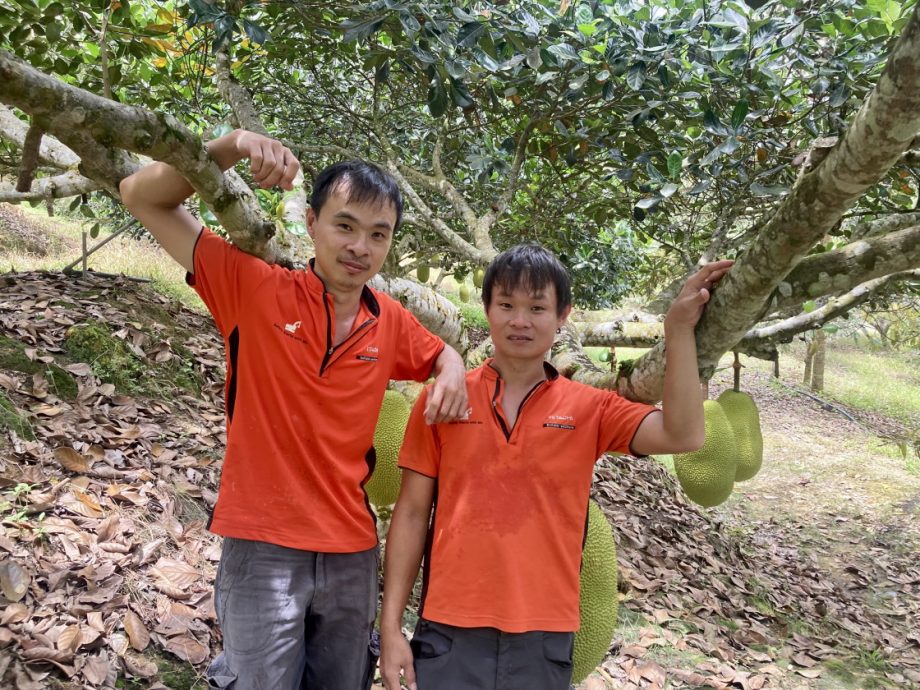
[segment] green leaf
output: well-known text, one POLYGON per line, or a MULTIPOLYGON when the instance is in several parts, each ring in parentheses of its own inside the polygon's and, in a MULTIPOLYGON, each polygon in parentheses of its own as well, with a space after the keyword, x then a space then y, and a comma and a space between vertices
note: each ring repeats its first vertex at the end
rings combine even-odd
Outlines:
POLYGON ((462 25, 458 31, 457 38, 457 45, 462 47, 469 48, 477 44, 480 38, 486 30, 485 24, 475 21, 462 25))
POLYGON ((755 30, 751 43, 752 49, 757 49, 762 47, 772 41, 775 36, 779 33, 780 27, 775 21, 771 19, 755 30))
POLYGON ((803 304, 803 309, 805 313, 809 313, 817 309, 817 305, 815 301, 809 300, 803 304))
POLYGON ((627 83, 632 89, 637 91, 642 88, 646 77, 645 68, 645 64, 641 62, 637 62, 630 67, 626 78, 627 83))
POLYGON ((473 54, 477 62, 487 70, 490 72, 497 72, 500 68, 499 63, 490 55, 480 48, 474 48, 473 54))
POLYGON ((547 50, 562 62, 567 62, 580 59, 578 54, 574 48, 568 43, 561 43, 550 46, 547 50))
POLYGON ((446 113, 448 106, 448 95, 443 82, 438 74, 432 80, 429 86, 427 98, 427 103, 431 116, 437 118, 442 116, 446 113))
POLYGON ((822 327, 822 330, 829 335, 833 335, 839 331, 839 326, 832 324, 827 324, 822 327))
POLYGON ((402 26, 407 35, 411 38, 421 30, 421 25, 414 15, 409 12, 404 11, 399 13, 399 19, 402 26))
POLYGON ((635 206, 641 209, 650 209, 655 207, 662 201, 661 197, 656 196, 654 197, 646 197, 638 201, 635 206))
POLYGON ((257 24, 247 19, 243 19, 243 27, 246 34, 252 42, 258 45, 264 45, 269 39, 269 34, 257 24))
POLYGON ((385 15, 379 15, 363 21, 347 20, 340 25, 340 28, 345 29, 343 40, 345 43, 358 42, 364 41, 379 30, 385 20, 385 15))
POLYGON ((667 198, 671 197, 679 188, 677 184, 672 183, 668 183, 663 185, 659 191, 663 198, 667 198))
POLYGON ((683 164, 683 157, 681 153, 677 151, 672 151, 667 158, 667 166, 669 174, 672 179, 678 179, 681 175, 683 164))
POLYGON ((742 99, 737 102, 731 116, 731 125, 733 130, 737 132, 741 126, 743 124, 749 109, 749 104, 746 99, 742 99))
POLYGON ((721 135, 727 135, 729 131, 716 114, 711 109, 707 109, 704 113, 704 128, 711 133, 721 135))
POLYGON ((579 4, 575 12, 575 21, 577 25, 589 24, 594 20, 594 16, 590 6, 586 4, 579 4))
POLYGON ((474 104, 474 99, 463 82, 457 79, 450 78, 450 96, 453 103, 460 108, 468 108, 474 104))

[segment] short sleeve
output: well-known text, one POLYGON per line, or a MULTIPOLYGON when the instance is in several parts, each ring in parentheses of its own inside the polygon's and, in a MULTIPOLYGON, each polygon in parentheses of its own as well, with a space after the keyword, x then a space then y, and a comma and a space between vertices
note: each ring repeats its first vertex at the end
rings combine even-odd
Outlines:
POLYGON ((399 457, 398 464, 400 468, 411 470, 435 479, 439 475, 440 457, 440 444, 437 432, 437 425, 430 425, 425 422, 424 412, 428 394, 428 388, 418 398, 412 410, 405 434, 399 457))
POLYGON ((219 330, 226 337, 238 322, 241 309, 247 295, 251 295, 259 284, 270 275, 272 268, 262 260, 239 249, 206 228, 202 228, 194 249, 194 274, 186 274, 186 281, 202 299, 212 315, 219 330))
POLYGON ((630 445, 640 425, 649 414, 658 411, 658 408, 647 404, 630 401, 615 393, 605 392, 603 401, 600 407, 600 415, 598 456, 608 451, 631 454, 630 445))
POLYGON ((394 315, 398 320, 397 339, 398 348, 394 371, 390 378, 397 380, 407 380, 424 381, 430 377, 435 363, 445 346, 444 341, 424 328, 412 313, 400 305, 395 304, 394 315))

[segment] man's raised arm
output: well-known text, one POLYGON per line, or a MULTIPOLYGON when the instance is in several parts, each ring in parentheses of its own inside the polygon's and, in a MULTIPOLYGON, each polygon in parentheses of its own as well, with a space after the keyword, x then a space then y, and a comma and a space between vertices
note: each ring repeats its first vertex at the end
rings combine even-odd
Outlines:
MULTIPOLYGON (((126 178, 120 184, 121 198, 129 212, 145 226, 169 254, 190 273, 194 272, 194 247, 202 225, 182 204, 195 191, 175 168, 157 161, 126 178)), ((300 167, 296 157, 279 142, 259 134, 243 130, 236 130, 206 144, 209 153, 222 170, 227 170, 241 160, 250 158, 252 175, 263 189, 278 185, 285 189, 291 189, 293 179, 300 167)))

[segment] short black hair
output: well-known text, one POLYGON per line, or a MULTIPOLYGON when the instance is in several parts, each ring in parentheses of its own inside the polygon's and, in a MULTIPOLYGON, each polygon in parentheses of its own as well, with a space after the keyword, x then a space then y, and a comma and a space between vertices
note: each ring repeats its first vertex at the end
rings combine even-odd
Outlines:
POLYGON ((490 264, 485 273, 482 288, 482 301, 487 311, 491 303, 493 291, 497 286, 509 294, 520 288, 526 289, 531 294, 537 293, 551 284, 555 287, 557 302, 557 315, 561 316, 572 303, 571 282, 567 270, 553 253, 537 243, 523 243, 515 246, 499 254, 490 264))
POLYGON ((392 204, 396 212, 396 221, 393 231, 397 230, 401 224, 403 212, 403 199, 395 179, 388 173, 374 164, 358 159, 339 162, 327 167, 317 175, 309 202, 312 209, 318 216, 329 195, 341 185, 348 185, 348 202, 365 203, 392 204))

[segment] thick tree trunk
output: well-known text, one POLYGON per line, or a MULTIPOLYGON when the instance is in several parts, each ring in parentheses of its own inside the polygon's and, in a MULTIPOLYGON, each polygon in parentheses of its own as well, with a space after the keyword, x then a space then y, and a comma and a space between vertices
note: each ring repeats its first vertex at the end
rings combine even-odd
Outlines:
POLYGON ((823 329, 818 329, 815 334, 815 347, 812 372, 811 381, 811 390, 818 392, 823 391, 824 387, 824 382, 825 364, 827 343, 826 334, 823 329))

